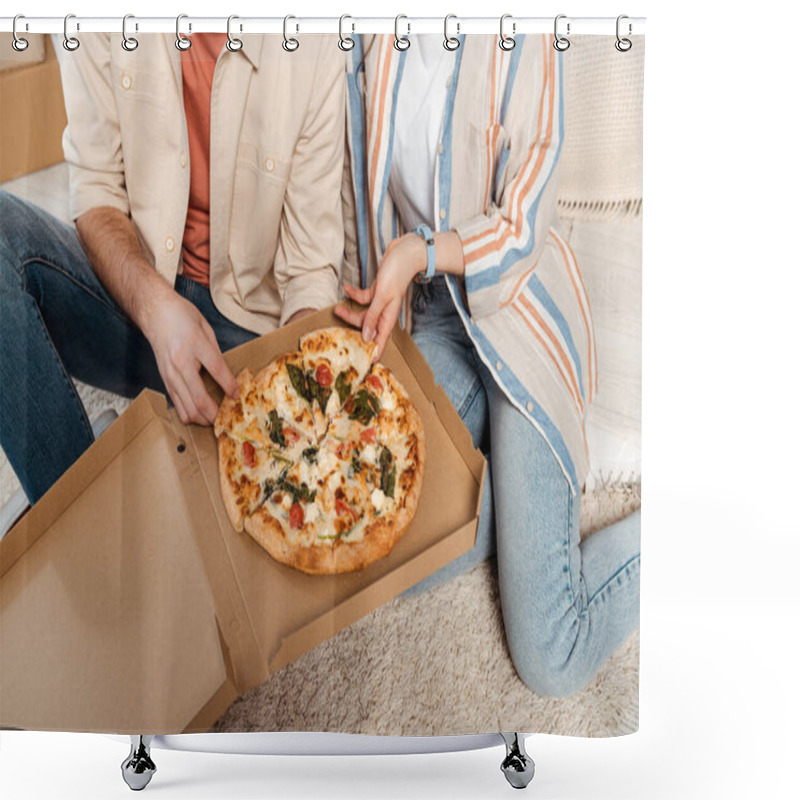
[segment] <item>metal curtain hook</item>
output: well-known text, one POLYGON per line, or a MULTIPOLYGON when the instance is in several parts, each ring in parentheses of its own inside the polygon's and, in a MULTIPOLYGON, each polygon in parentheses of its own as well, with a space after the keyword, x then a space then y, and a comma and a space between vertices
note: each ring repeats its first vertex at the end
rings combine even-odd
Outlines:
MULTIPOLYGON (((622 52, 626 52, 631 49, 632 43, 630 39, 626 38, 621 38, 620 33, 620 21, 630 19, 625 15, 621 15, 617 18, 616 25, 616 39, 615 46, 618 51, 622 52)), ((628 34, 632 34, 632 26, 629 21, 628 26, 628 34)))
MULTIPOLYGON (((188 14, 179 14, 176 19, 176 37, 175 46, 180 51, 186 51, 191 47, 192 43, 190 39, 182 34, 180 30, 180 23, 182 19, 188 18, 188 14)), ((191 21, 189 24, 189 32, 191 32, 191 21)))
MULTIPOLYGON (((351 15, 345 14, 340 17, 339 24, 339 48, 344 51, 349 51, 353 49, 355 45, 355 41, 351 36, 345 37, 343 33, 343 24, 345 19, 352 19, 351 15)), ((351 22, 351 33, 354 32, 355 25, 351 22)))
POLYGON ((402 19, 407 19, 407 16, 400 14, 395 19, 395 24, 394 28, 395 32, 395 36, 394 47, 399 51, 406 51, 410 46, 410 39, 408 38, 411 31, 410 27, 410 23, 406 23, 407 27, 407 33, 404 37, 400 37, 399 32, 399 21, 402 19))
MULTIPOLYGON (((64 27, 63 46, 66 51, 74 52, 80 45, 80 41, 75 37, 69 36, 68 31, 68 21, 75 18, 75 14, 67 14, 64 19, 64 27)), ((79 29, 79 23, 76 23, 76 30, 79 29)))
MULTIPOLYGON (((287 30, 289 20, 294 20, 297 18, 292 15, 288 15, 284 18, 283 29, 283 38, 284 40, 282 44, 284 50, 288 52, 295 52, 299 47, 299 43, 298 39, 292 37, 288 37, 287 30)), ((299 25, 296 24, 296 32, 299 31, 299 25)))
MULTIPOLYGON (((136 38, 127 36, 127 20, 136 18, 132 14, 128 14, 123 17, 122 30, 122 40, 121 45, 125 51, 131 52, 137 49, 139 44, 136 38)), ((135 24, 135 28, 138 32, 138 24, 135 24)))
MULTIPOLYGON (((12 29, 13 39, 12 46, 16 52, 23 52, 28 48, 29 44, 28 40, 17 35, 17 22, 21 19, 25 19, 24 15, 19 14, 14 16, 13 20, 12 29)), ((26 31, 27 29, 27 22, 26 24, 26 31)))
POLYGON ((242 49, 243 43, 240 39, 233 37, 231 33, 231 22, 236 19, 240 18, 236 15, 232 15, 228 17, 227 26, 227 36, 226 47, 231 52, 236 52, 242 49))
POLYGON ((507 51, 514 49, 516 42, 514 38, 516 31, 516 23, 512 21, 512 35, 508 36, 505 34, 504 29, 505 20, 512 18, 512 14, 503 14, 500 20, 500 35, 499 46, 502 50, 507 51))
MULTIPOLYGON (((558 28, 559 24, 559 20, 568 18, 564 14, 560 14, 555 17, 554 26, 554 38, 553 45, 555 49, 561 52, 567 50, 570 46, 570 42, 568 38, 559 34, 558 28)), ((568 20, 566 27, 567 31, 567 36, 570 32, 570 24, 568 20)))
MULTIPOLYGON (((457 50, 460 45, 460 41, 457 37, 448 35, 448 24, 450 19, 457 19, 456 14, 448 14, 444 20, 444 40, 443 44, 444 48, 450 51, 457 50)), ((456 34, 460 34, 460 22, 456 21, 456 34)))

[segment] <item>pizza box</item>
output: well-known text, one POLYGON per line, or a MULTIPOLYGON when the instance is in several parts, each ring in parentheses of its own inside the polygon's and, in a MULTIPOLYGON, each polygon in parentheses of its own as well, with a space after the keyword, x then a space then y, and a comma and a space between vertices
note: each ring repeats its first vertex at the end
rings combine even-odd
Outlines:
MULTIPOLYGON (((388 556, 359 572, 334 576, 309 576, 275 562, 248 534, 234 532, 223 507, 219 486, 216 442, 211 428, 182 424, 164 396, 146 389, 0 543, 0 726, 5 728, 159 734, 206 731, 237 696, 474 546, 485 465, 468 432, 409 335, 397 327, 382 358, 404 384, 422 417, 427 443, 427 467, 415 521, 388 556)), ((296 346, 305 331, 340 323, 329 308, 228 352, 225 357, 235 374, 246 366, 257 369, 296 346)))

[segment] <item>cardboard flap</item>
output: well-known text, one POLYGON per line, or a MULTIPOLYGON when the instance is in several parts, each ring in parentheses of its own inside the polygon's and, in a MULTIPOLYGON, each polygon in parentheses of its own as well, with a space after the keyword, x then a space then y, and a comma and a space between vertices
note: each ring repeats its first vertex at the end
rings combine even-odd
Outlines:
POLYGON ((181 732, 191 726, 203 707, 230 703, 233 696, 215 616, 214 601, 181 497, 176 445, 164 398, 147 391, 70 470, 2 542, 3 573, 0 588, 0 725, 27 729, 143 733, 181 732))

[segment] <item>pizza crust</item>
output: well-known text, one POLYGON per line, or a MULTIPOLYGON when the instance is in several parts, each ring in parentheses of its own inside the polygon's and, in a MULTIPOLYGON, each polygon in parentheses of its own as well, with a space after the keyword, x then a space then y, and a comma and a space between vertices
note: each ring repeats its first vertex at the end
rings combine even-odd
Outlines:
POLYGON ((218 453, 221 495, 225 509, 235 530, 239 532, 243 530, 245 516, 242 503, 243 497, 239 491, 233 475, 234 465, 237 459, 236 452, 236 442, 224 431, 218 436, 218 453))

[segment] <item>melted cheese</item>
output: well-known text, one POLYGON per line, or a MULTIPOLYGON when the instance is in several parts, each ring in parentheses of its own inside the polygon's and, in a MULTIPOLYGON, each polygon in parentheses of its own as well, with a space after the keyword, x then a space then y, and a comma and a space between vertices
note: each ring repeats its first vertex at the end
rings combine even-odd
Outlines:
POLYGON ((318 464, 320 473, 324 476, 335 470, 339 464, 339 460, 334 453, 326 449, 320 449, 318 456, 318 464))
POLYGON ((320 517, 320 513, 319 508, 316 502, 309 504, 305 509, 305 523, 314 523, 320 517))
POLYGON ((381 489, 377 488, 373 490, 371 496, 371 500, 372 504, 377 511, 382 511, 386 497, 384 493, 381 489))
POLYGON ((397 405, 396 400, 394 394, 391 390, 387 390, 382 393, 381 398, 382 405, 383 409, 390 411, 394 411, 397 405))
POLYGON ((331 417, 338 413, 340 409, 340 401, 338 393, 335 389, 333 389, 326 408, 326 414, 331 417))

